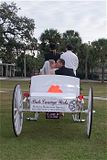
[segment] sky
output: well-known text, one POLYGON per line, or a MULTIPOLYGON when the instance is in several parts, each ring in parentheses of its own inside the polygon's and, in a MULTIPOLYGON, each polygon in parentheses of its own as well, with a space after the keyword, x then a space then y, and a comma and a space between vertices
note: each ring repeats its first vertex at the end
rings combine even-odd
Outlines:
MULTIPOLYGON (((39 39, 40 35, 47 29, 57 29, 59 33, 63 33, 67 31, 68 30, 73 30, 79 33, 79 34, 82 39, 83 43, 91 41, 97 40, 100 38, 107 38, 107 1, 105 0, 68 0, 70 1, 59 0, 55 1, 51 0, 13 0, 15 3, 16 1, 17 6, 21 8, 21 10, 17 13, 21 16, 25 16, 29 18, 33 18, 35 22, 35 30, 34 34, 37 39, 39 39)), ((2 2, 6 1, 4 2, 10 3, 11 1, 5 0, 1 0, 2 2)))

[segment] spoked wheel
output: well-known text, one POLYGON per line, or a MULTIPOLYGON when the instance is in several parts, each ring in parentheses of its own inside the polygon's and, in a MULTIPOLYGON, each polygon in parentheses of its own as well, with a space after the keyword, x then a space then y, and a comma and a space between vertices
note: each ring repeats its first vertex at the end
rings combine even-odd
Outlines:
POLYGON ((91 87, 89 90, 88 103, 88 107, 87 120, 87 135, 89 139, 91 135, 92 126, 93 112, 93 90, 91 87))
POLYGON ((13 129, 16 136, 19 136, 22 130, 23 120, 23 101, 22 92, 19 84, 17 85, 16 85, 13 92, 12 107, 12 117, 13 129))

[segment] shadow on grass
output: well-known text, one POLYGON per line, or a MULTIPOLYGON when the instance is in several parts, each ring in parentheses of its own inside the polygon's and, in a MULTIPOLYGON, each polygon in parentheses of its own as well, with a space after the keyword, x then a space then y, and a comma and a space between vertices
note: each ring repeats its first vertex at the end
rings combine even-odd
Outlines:
POLYGON ((77 123, 73 122, 71 114, 68 114, 66 115, 62 118, 54 120, 55 119, 48 120, 50 119, 45 119, 45 115, 43 114, 41 114, 38 121, 27 121, 25 115, 24 120, 23 127, 21 135, 19 137, 15 137, 12 126, 12 122, 11 117, 8 116, 8 112, 7 114, 6 112, 4 117, 2 117, 2 137, 7 138, 14 138, 14 137, 19 139, 24 137, 25 138, 31 140, 29 139, 34 139, 37 141, 42 140, 49 141, 53 140, 53 141, 57 139, 58 141, 67 140, 78 140, 79 137, 83 139, 84 138, 86 138, 85 133, 86 122, 84 123, 77 123))
POLYGON ((77 140, 78 142, 78 138, 82 139, 86 138, 85 131, 85 123, 74 123, 72 120, 71 113, 70 115, 66 115, 66 116, 60 119, 56 120, 50 119, 52 120, 48 120, 42 115, 41 115, 39 120, 37 121, 30 121, 24 120, 23 129, 21 134, 20 137, 23 137, 30 140, 31 139, 35 139, 37 141, 57 141, 64 141, 77 140))

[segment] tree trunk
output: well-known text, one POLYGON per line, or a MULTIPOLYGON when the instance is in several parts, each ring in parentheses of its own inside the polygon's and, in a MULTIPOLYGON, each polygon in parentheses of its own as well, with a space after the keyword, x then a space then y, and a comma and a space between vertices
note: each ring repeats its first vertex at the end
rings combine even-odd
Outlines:
POLYGON ((26 55, 24 58, 24 77, 26 77, 26 55))
POLYGON ((86 54, 85 65, 85 79, 88 79, 88 63, 87 65, 88 61, 88 56, 86 54))
POLYGON ((102 66, 102 83, 104 83, 104 63, 102 66))

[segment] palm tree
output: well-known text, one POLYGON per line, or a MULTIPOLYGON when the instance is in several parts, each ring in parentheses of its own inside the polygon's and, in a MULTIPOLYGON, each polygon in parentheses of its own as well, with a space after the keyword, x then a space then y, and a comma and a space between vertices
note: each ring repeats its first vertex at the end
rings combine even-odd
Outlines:
POLYGON ((82 40, 81 39, 78 32, 76 32, 73 30, 68 30, 64 33, 63 34, 62 39, 63 47, 66 47, 67 44, 72 44, 73 48, 74 48, 74 52, 77 53, 78 53, 79 49, 79 48, 81 45, 82 40))
POLYGON ((49 47, 50 43, 55 43, 57 47, 58 52, 59 51, 59 47, 61 42, 61 36, 59 32, 55 29, 47 29, 44 31, 45 32, 41 34, 40 39, 41 42, 39 46, 39 50, 41 54, 42 55, 43 55, 49 52, 49 47))
POLYGON ((97 57, 99 65, 101 66, 102 70, 102 84, 104 81, 104 76, 105 70, 105 66, 107 63, 107 39, 100 39, 97 41, 92 42, 93 50, 97 57))
POLYGON ((47 45, 51 43, 56 43, 56 44, 60 42, 61 38, 60 33, 55 29, 46 29, 44 33, 41 34, 40 40, 41 42, 46 44, 47 45))

